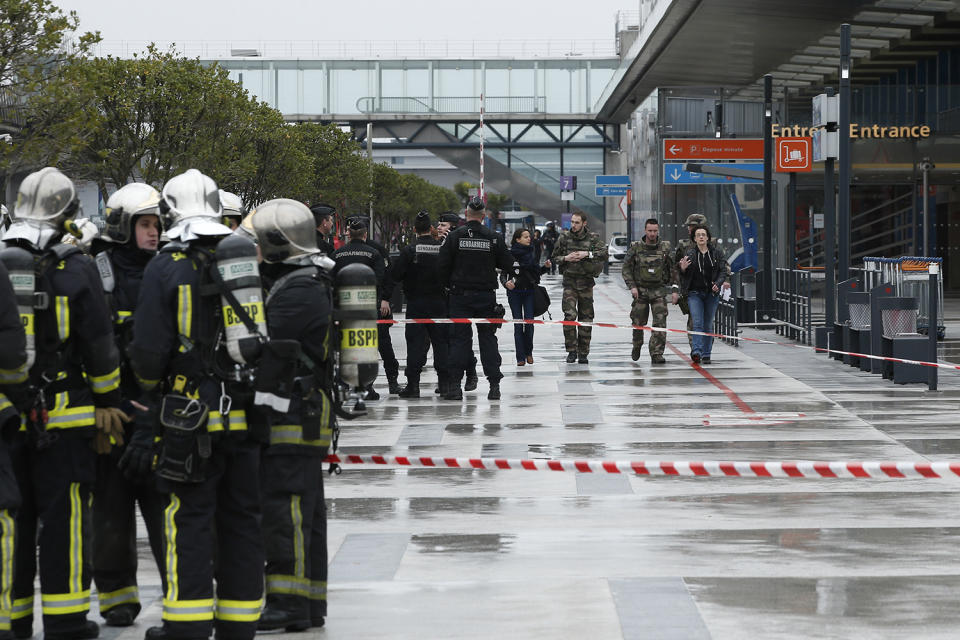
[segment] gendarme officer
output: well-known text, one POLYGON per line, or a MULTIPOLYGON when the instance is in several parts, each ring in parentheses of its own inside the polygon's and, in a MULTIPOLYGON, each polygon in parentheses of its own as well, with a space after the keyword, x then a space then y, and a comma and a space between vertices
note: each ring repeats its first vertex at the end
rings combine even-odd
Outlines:
MULTIPOLYGON (((497 267, 513 276, 513 259, 506 247, 502 236, 482 225, 486 205, 478 196, 470 200, 465 212, 467 224, 450 232, 440 249, 439 258, 439 273, 441 282, 449 287, 449 313, 452 318, 475 317, 492 318, 496 304, 497 267)), ((460 385, 472 348, 472 329, 470 324, 457 324, 453 326, 451 342, 451 381, 445 399, 456 400, 463 399, 460 385)), ((494 324, 479 324, 477 330, 482 366, 489 383, 488 399, 500 399, 501 362, 494 324)), ((506 288, 512 288, 514 284, 508 283, 506 288)))

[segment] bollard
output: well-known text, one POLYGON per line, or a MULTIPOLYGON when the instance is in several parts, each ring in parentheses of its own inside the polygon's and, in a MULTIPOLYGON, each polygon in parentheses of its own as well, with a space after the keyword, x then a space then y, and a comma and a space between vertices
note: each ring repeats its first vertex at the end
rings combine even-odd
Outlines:
MULTIPOLYGON (((937 362, 938 306, 938 294, 939 290, 938 283, 940 264, 935 262, 931 262, 928 267, 929 273, 929 286, 928 293, 929 297, 928 310, 928 336, 930 353, 928 359, 929 362, 937 362)), ((935 367, 930 367, 928 373, 928 390, 937 390, 938 374, 938 369, 935 367)))

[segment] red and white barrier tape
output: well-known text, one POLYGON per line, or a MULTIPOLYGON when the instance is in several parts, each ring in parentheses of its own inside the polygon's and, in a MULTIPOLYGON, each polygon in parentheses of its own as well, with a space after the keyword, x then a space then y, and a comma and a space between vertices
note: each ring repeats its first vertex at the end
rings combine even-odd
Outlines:
POLYGON ((331 454, 324 461, 346 465, 369 465, 402 468, 452 468, 472 470, 509 470, 625 474, 656 476, 772 478, 835 479, 940 479, 960 477, 960 462, 834 461, 671 461, 651 460, 629 461, 528 459, 430 457, 372 455, 331 454))
POLYGON ((960 371, 960 366, 947 363, 932 362, 865 354, 798 344, 768 340, 757 338, 692 331, 681 329, 654 327, 639 325, 625 325, 613 323, 556 320, 489 318, 439 318, 437 319, 378 319, 377 324, 403 325, 408 324, 511 324, 556 325, 578 327, 592 327, 635 330, 707 336, 722 339, 737 340, 759 344, 766 344, 827 353, 905 364, 933 367, 953 371, 960 371))

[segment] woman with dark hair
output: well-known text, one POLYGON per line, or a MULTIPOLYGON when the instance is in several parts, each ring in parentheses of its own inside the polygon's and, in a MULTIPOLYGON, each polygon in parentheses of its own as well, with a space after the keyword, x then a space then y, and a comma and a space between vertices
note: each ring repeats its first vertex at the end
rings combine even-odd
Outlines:
MULTIPOLYGON (((727 280, 727 265, 724 253, 711 242, 712 237, 708 228, 704 225, 696 225, 691 232, 691 238, 694 243, 680 261, 682 296, 686 294, 694 332, 712 333, 715 313, 719 302, 720 291, 730 286, 727 280)), ((694 363, 710 364, 713 340, 711 336, 693 335, 691 357, 694 363)))
MULTIPOLYGON (((514 261, 514 269, 518 275, 512 280, 515 288, 507 290, 507 296, 514 319, 533 319, 534 291, 539 283, 541 274, 550 267, 549 259, 542 268, 537 261, 531 235, 529 230, 521 228, 514 232, 510 249, 514 261)), ((534 327, 530 324, 516 324, 514 328, 517 365, 533 364, 533 343, 534 327)))

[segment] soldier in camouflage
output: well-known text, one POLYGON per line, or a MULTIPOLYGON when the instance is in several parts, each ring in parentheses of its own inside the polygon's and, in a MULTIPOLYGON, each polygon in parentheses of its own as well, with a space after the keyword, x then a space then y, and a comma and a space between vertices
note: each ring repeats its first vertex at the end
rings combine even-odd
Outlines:
MULTIPOLYGON (((677 304, 679 297, 679 283, 669 242, 659 240, 659 223, 652 218, 646 221, 644 238, 640 241, 632 243, 625 258, 622 273, 626 285, 633 297, 630 318, 633 325, 646 325, 650 311, 653 316, 652 326, 665 328, 668 311, 666 297, 670 288, 671 302, 677 304)), ((654 331, 651 336, 649 350, 652 362, 659 365, 665 362, 663 355, 666 341, 665 332, 654 331)), ((637 361, 640 356, 644 338, 644 330, 633 330, 632 360, 637 361)))
MULTIPOLYGON (((685 221, 685 225, 687 233, 686 237, 679 239, 677 249, 674 256, 674 265, 678 265, 680 260, 693 245, 693 241, 690 235, 695 227, 699 225, 707 225, 707 219, 705 215, 697 213, 688 215, 685 221)), ((692 335, 688 332, 693 331, 693 322, 692 315, 687 314, 687 331, 688 343, 692 349, 692 335)))
MULTIPOLYGON (((595 279, 602 271, 608 256, 607 246, 600 239, 598 235, 589 231, 586 225, 585 216, 582 212, 573 212, 571 219, 571 229, 560 236, 555 246, 551 260, 558 265, 563 278, 562 308, 565 320, 572 321, 592 322, 594 317, 593 290, 595 279)), ((591 327, 580 327, 564 326, 565 347, 568 353, 566 361, 570 363, 577 362, 587 365, 591 338, 591 327)))

